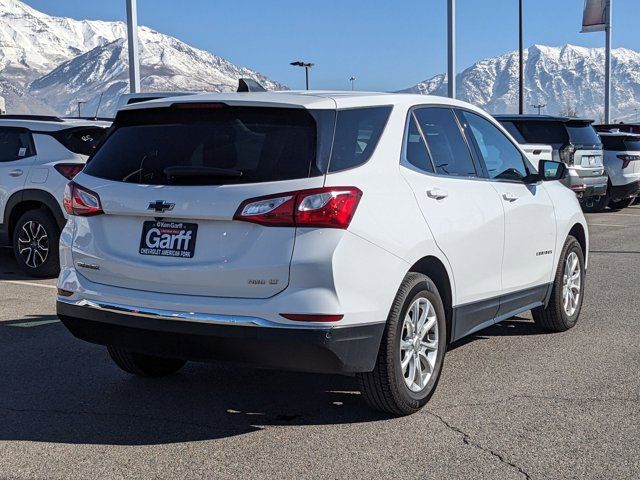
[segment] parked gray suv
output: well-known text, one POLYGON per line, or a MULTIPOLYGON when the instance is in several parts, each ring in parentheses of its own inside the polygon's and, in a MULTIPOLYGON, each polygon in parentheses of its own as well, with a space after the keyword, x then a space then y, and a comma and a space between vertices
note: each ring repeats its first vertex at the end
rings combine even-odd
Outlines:
POLYGON ((600 203, 606 200, 608 177, 605 172, 603 162, 603 148, 600 139, 592 125, 593 120, 557 116, 535 115, 496 115, 495 117, 520 144, 544 144, 551 145, 553 149, 553 160, 564 162, 567 166, 567 175, 563 181, 569 188, 575 191, 581 204, 586 211, 597 210, 600 203))

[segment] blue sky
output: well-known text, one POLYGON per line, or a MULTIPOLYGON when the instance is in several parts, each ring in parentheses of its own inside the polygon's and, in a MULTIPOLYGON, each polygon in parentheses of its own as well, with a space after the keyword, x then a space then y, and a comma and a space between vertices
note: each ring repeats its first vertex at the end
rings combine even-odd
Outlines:
MULTIPOLYGON (((349 76, 356 75, 356 88, 365 90, 396 90, 407 87, 446 70, 446 0, 269 0, 214 1, 208 0, 138 0, 139 23, 176 37, 194 46, 208 50, 240 65, 250 67, 293 88, 304 88, 303 70, 288 66, 289 61, 300 59, 316 63, 311 79, 312 88, 349 89, 349 76)), ((480 59, 517 49, 517 0, 458 0, 458 66, 459 72, 480 59)), ((604 33, 579 34, 583 0, 524 0, 525 25, 524 36, 525 47, 532 44, 559 45, 569 43, 592 47, 604 46, 604 33)), ((84 0, 25 0, 29 5, 48 14, 83 19, 125 20, 125 0, 88 1, 84 0)), ((640 0, 614 0, 613 46, 640 50, 640 0)))

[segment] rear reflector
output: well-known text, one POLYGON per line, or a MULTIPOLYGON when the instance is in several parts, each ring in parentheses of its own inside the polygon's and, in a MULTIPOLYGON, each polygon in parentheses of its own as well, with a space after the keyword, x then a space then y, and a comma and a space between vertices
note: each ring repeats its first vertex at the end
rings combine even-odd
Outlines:
POLYGON ((327 187, 321 188, 289 192, 249 199, 242 203, 234 216, 235 220, 245 221, 268 226, 276 226, 347 229, 351 221, 362 196, 362 192, 357 187, 327 187))
POLYGON ((84 164, 58 164, 53 167, 68 180, 72 180, 84 167, 84 164))
POLYGON ((586 184, 574 184, 576 185, 571 185, 570 188, 571 189, 575 191, 581 191, 586 190, 587 187, 586 184))
POLYGON ((311 314, 279 314, 284 318, 295 321, 316 322, 336 322, 341 320, 344 315, 333 315, 311 314))
POLYGON ((104 213, 101 204, 98 194, 90 190, 83 187, 72 181, 68 183, 65 189, 63 197, 63 204, 66 211, 69 215, 82 216, 92 216, 104 213))
POLYGON ((57 294, 60 296, 65 297, 69 297, 73 295, 74 293, 74 292, 58 288, 57 290, 57 294))

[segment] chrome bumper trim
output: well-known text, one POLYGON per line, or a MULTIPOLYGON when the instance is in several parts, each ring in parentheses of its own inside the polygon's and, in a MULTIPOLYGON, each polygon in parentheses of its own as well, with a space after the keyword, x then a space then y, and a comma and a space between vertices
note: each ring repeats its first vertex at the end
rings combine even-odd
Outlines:
POLYGON ((140 317, 167 320, 193 322, 218 325, 239 326, 245 326, 267 328, 329 330, 340 327, 339 325, 321 324, 286 324, 270 321, 262 318, 249 316, 224 315, 156 309, 103 302, 98 302, 84 299, 78 300, 71 300, 64 297, 58 296, 56 301, 75 306, 108 312, 140 317))

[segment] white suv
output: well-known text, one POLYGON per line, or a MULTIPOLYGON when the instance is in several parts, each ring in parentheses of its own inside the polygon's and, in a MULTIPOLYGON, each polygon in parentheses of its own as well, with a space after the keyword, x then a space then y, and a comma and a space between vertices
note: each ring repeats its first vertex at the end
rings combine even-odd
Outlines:
POLYGON ((17 115, 1 115, 0 120, 0 244, 12 246, 19 266, 27 274, 37 277, 50 277, 58 275, 59 265, 57 248, 59 234, 66 221, 62 203, 62 194, 67 183, 83 166, 86 160, 106 131, 110 122, 79 119, 65 119, 49 116, 17 115))
POLYGON ((609 178, 609 183, 606 197, 609 207, 613 209, 624 208, 633 204, 640 192, 640 135, 613 130, 608 132, 598 132, 603 143, 605 168, 609 178))
POLYGON ((107 346, 116 365, 135 375, 159 376, 175 372, 188 360, 228 360, 270 367, 316 372, 357 373, 365 400, 375 408, 397 414, 410 414, 424 405, 435 390, 448 344, 517 313, 532 309, 535 321, 547 330, 569 330, 578 320, 582 302, 588 243, 587 225, 574 194, 557 181, 564 173, 564 165, 547 160, 538 175, 512 138, 486 112, 460 101, 416 95, 314 92, 276 92, 272 93, 211 94, 160 100, 130 106, 119 112, 110 135, 66 190, 64 202, 71 217, 61 237, 61 272, 58 282, 57 315, 78 338, 107 346))

